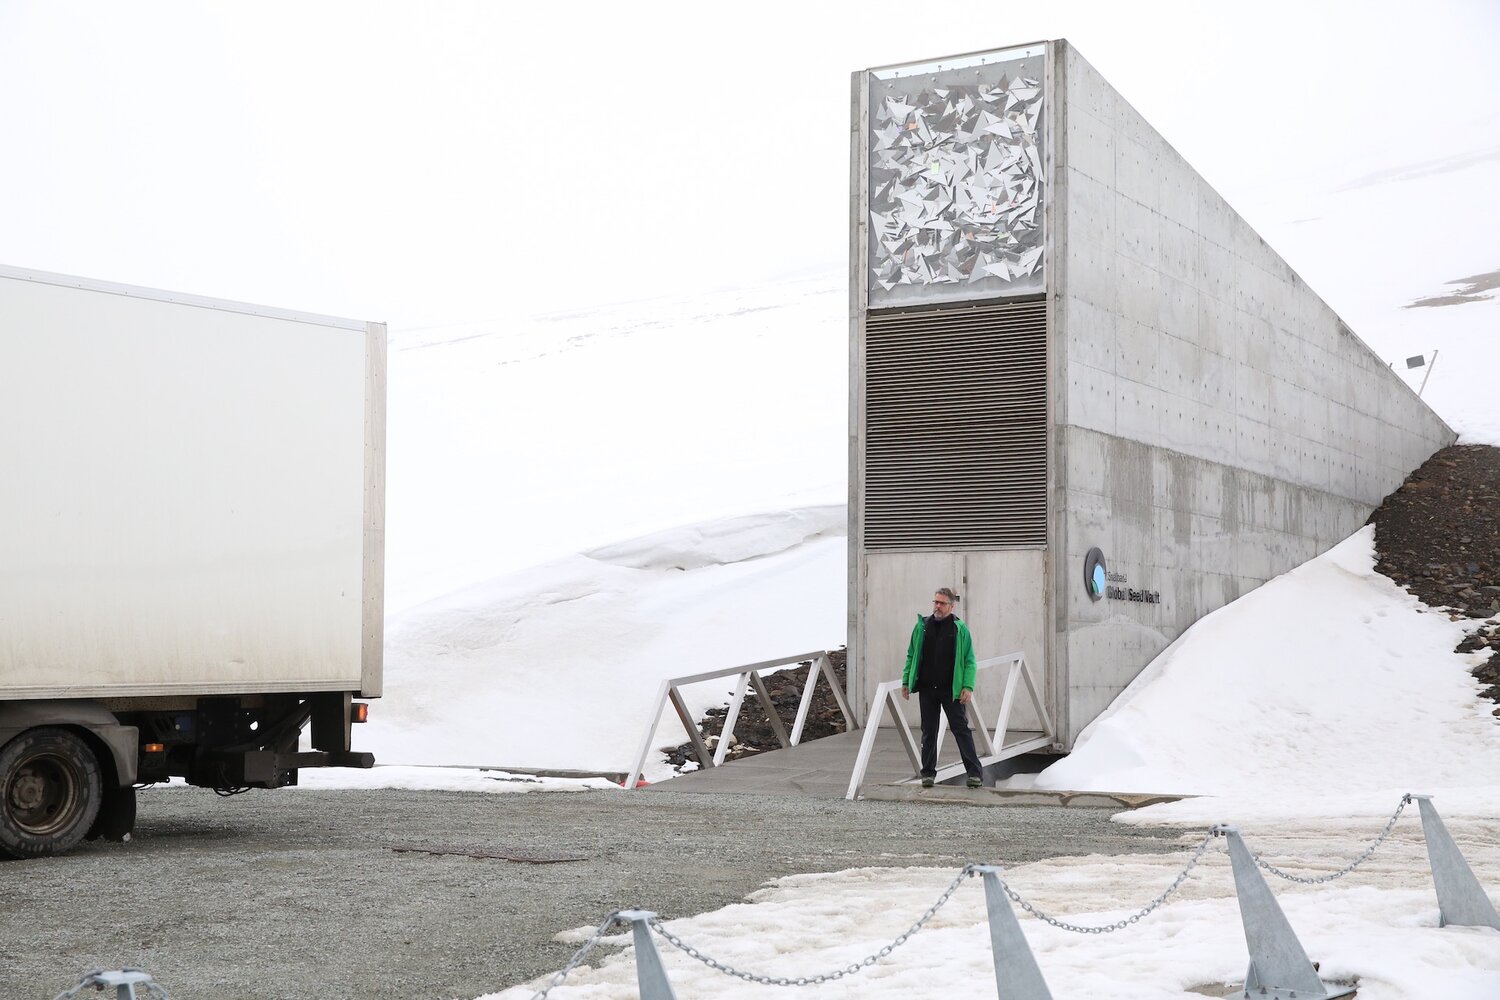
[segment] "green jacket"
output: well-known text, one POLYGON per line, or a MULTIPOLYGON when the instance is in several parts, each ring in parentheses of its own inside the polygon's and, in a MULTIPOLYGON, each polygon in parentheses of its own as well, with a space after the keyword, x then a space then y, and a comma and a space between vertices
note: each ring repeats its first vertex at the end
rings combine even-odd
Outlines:
MULTIPOLYGON (((965 623, 955 615, 955 664, 953 682, 953 699, 958 700, 964 690, 973 690, 975 685, 976 663, 971 636, 965 623)), ((915 687, 924 635, 924 616, 919 615, 909 645, 902 682, 904 687, 909 691, 915 687)))

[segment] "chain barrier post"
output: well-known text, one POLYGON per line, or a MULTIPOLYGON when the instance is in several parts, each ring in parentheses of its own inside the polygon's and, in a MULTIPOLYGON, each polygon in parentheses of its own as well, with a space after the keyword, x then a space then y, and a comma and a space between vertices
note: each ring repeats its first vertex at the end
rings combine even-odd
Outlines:
POLYGON ((640 1000, 677 1000, 667 977, 663 962, 651 936, 650 925, 658 914, 645 910, 623 910, 618 913, 619 920, 631 922, 636 959, 638 987, 640 1000))
POLYGON ((1244 996, 1280 1000, 1333 1000, 1354 995, 1353 988, 1329 992, 1329 987, 1323 983, 1257 867, 1255 860, 1236 827, 1220 826, 1214 829, 1226 837, 1250 960, 1244 987, 1244 996))
POLYGON ((975 865, 972 870, 983 876, 997 990, 998 996, 1004 1000, 1053 1000, 1051 995, 1000 880, 1001 867, 990 865, 975 865))
POLYGON ((100 992, 110 987, 114 987, 116 1000, 139 1000, 146 997, 166 999, 167 991, 142 969, 128 967, 118 970, 109 971, 97 970, 85 974, 74 987, 61 993, 55 1000, 72 1000, 86 989, 100 992), (136 993, 137 986, 144 988, 142 992, 136 993))
POLYGON ((1432 804, 1430 795, 1415 795, 1411 796, 1418 802, 1425 841, 1440 911, 1440 925, 1487 926, 1500 929, 1500 916, 1432 804))
POLYGON ((137 985, 149 988, 153 983, 153 978, 143 971, 134 969, 119 970, 100 973, 96 978, 102 987, 114 986, 116 990, 116 1000, 137 1000, 138 996, 136 989, 137 985))

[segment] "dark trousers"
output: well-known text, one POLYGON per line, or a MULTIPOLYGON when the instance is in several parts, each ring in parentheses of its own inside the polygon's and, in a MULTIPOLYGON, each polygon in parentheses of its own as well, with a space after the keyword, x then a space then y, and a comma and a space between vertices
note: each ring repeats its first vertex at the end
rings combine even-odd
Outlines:
POLYGON ((922 689, 919 694, 922 737, 921 758, 921 776, 934 777, 937 769, 937 745, 940 711, 947 716, 949 728, 953 735, 966 771, 970 777, 983 776, 967 715, 967 707, 943 693, 922 689))

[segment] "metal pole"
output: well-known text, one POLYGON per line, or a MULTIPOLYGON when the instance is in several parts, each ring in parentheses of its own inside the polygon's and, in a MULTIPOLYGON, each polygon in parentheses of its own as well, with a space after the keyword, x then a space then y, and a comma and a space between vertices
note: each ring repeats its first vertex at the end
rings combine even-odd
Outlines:
POLYGON ((825 653, 819 660, 815 662, 815 667, 823 672, 835 700, 846 722, 846 728, 851 731, 860 727, 840 684, 829 656, 825 653))
POLYGON ((794 746, 799 744, 812 701, 819 673, 820 659, 814 659, 810 664, 790 738, 790 742, 794 746))
POLYGON ((1500 929, 1500 916, 1432 804, 1428 795, 1413 795, 1419 806, 1428 856, 1440 909, 1440 925, 1487 926, 1500 929))
POLYGON ((1429 378, 1439 352, 1434 349, 1433 360, 1428 366, 1428 370, 1424 375, 1418 394, 1420 398, 1429 378))
POLYGON ((619 919, 631 922, 636 958, 639 1000, 677 1000, 667 977, 663 963, 651 936, 649 921, 656 918, 657 913, 641 910, 625 910, 618 914, 619 919))
POLYGON ((979 865, 972 870, 983 876, 997 992, 1001 1000, 1051 1000, 1052 996, 1017 919, 999 876, 1003 869, 989 865, 979 865))
POLYGON ((714 767, 713 757, 708 750, 699 730, 698 723, 675 684, 669 682, 667 692, 669 700, 690 740, 702 768, 706 770, 714 767))
POLYGON ((779 715, 778 710, 759 674, 753 671, 748 674, 751 685, 766 715, 773 732, 783 749, 793 745, 789 739, 779 715))
MULTIPOLYGON (((878 688, 867 715, 865 731, 862 737, 846 795, 846 800, 854 801, 861 785, 879 733, 880 723, 891 685, 900 682, 884 682, 878 688)), ((899 724, 899 712, 897 718, 899 724)))
POLYGON ((633 790, 641 776, 666 703, 671 681, 662 681, 657 698, 653 701, 654 711, 639 753, 624 786, 628 790, 633 790))
POLYGON ((1353 988, 1330 993, 1320 978, 1256 865, 1255 861, 1235 827, 1218 827, 1218 832, 1226 835, 1250 962, 1243 991, 1248 996, 1279 1000, 1331 1000, 1354 995, 1353 988))
POLYGON ((738 683, 721 729, 713 760, 716 767, 723 764, 732 741, 734 729, 747 691, 751 671, 740 675, 738 683))

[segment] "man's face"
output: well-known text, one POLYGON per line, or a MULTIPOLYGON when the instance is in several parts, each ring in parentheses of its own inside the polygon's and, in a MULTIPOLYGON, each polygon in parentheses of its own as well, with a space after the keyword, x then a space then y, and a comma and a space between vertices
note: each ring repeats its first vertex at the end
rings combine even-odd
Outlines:
POLYGON ((945 618, 951 613, 952 607, 951 600, 944 595, 940 594, 935 594, 933 601, 933 608, 935 616, 939 618, 945 618))

